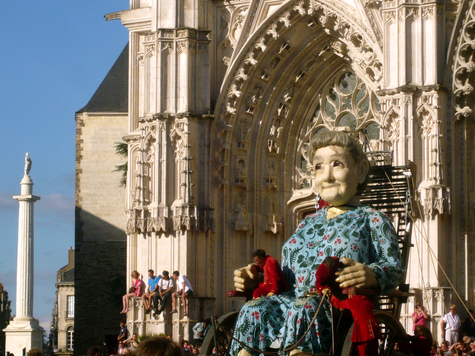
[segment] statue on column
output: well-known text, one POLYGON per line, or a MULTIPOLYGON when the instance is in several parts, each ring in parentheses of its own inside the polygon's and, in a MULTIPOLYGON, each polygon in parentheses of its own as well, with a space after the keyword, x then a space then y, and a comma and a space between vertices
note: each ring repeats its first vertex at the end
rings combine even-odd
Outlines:
POLYGON ((29 156, 29 153, 26 153, 25 160, 24 174, 29 177, 29 173, 31 169, 32 165, 32 161, 29 156))

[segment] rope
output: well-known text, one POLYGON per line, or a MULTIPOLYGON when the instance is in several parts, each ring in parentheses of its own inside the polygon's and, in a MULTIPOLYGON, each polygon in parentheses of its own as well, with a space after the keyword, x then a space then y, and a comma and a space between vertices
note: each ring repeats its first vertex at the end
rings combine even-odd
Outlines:
MULTIPOLYGON (((332 348, 330 353, 333 354, 335 349, 335 332, 334 325, 333 312, 333 308, 331 306, 331 299, 330 301, 330 306, 331 318, 332 336, 332 348)), ((332 297, 328 297, 329 299, 332 297)))
MULTIPOLYGON (((449 278, 445 270, 436 256, 435 253, 431 247, 428 240, 427 235, 424 224, 421 224, 423 231, 421 229, 416 223, 415 225, 415 220, 413 216, 408 211, 405 205, 400 196, 397 192, 390 178, 385 171, 385 174, 392 187, 396 193, 397 196, 404 208, 411 221, 418 231, 426 243, 429 251, 430 257, 436 260, 437 264, 453 290, 461 303, 470 316, 473 322, 475 321, 474 317, 470 314, 467 306, 464 302, 462 298, 449 278)), ((422 211, 420 203, 418 201, 417 207, 421 216, 422 216, 422 211)), ((413 184, 413 188, 415 189, 414 182, 411 180, 413 184)), ((434 269, 435 271, 435 266, 436 265, 432 264, 434 269)), ((444 307, 444 315, 446 311, 444 307)), ((412 206, 412 200, 411 203, 412 206)))
MULTIPOLYGON (((469 315, 473 322, 474 321, 475 321, 474 317, 469 313, 469 310, 467 306, 451 281, 447 274, 445 270, 438 259, 437 258, 435 253, 431 247, 428 240, 427 235, 424 224, 420 224, 422 225, 423 232, 418 226, 416 226, 422 237, 426 243, 431 257, 436 261, 438 266, 447 280, 450 286, 456 295, 462 305, 469 315)), ((422 217, 422 211, 420 203, 418 201, 417 205, 419 210, 419 212, 422 217)), ((433 267, 435 271, 435 266, 433 263, 433 267)), ((412 220, 414 220, 412 216, 410 215, 412 220)), ((444 315, 446 311, 444 307, 444 315)))
POLYGON ((230 338, 240 344, 242 347, 254 352, 270 356, 276 356, 284 354, 282 353, 287 353, 299 346, 311 329, 322 305, 325 297, 322 297, 320 303, 310 324, 308 328, 301 338, 293 345, 281 351, 276 352, 264 351, 259 349, 255 349, 251 347, 243 342, 237 339, 231 334, 220 324, 216 318, 214 318, 217 325, 219 329, 223 332, 230 338))
MULTIPOLYGON (((422 285, 425 286, 425 282, 422 263, 420 254, 422 253, 422 249, 419 247, 419 243, 418 239, 414 239, 416 247, 417 255, 418 263, 419 261, 420 274, 422 281, 422 285)), ((415 191, 414 181, 407 176, 406 177, 408 187, 413 187, 411 188, 415 191)), ((408 213, 407 208, 406 210, 406 214, 410 217, 412 225, 414 222, 412 218, 412 215, 408 213)), ((413 199, 410 199, 409 203, 411 204, 411 211, 415 210, 414 209, 413 204, 413 199)), ((429 305, 427 308, 429 314, 433 314, 432 313, 429 305)), ((401 200, 398 193, 396 191, 396 195, 397 194, 399 199, 401 200)), ((432 260, 432 265, 435 270, 434 265, 432 260)), ((387 174, 386 175, 389 181, 390 180, 387 174)), ((418 206, 420 214, 420 206, 418 206)), ((437 277, 437 272, 435 271, 436 275, 437 277)), ((425 230, 424 233, 426 233, 425 230)), ((407 265, 406 268, 408 267, 407 265)))
MULTIPOLYGON (((425 286, 424 274, 423 273, 422 263, 420 260, 420 255, 418 252, 417 256, 418 256, 419 264, 421 272, 422 285, 425 286)), ((438 286, 439 284, 438 277, 438 273, 435 267, 435 264, 433 260, 433 258, 429 253, 429 259, 430 257, 432 267, 437 280, 438 286)), ((415 191, 416 188, 413 180, 408 180, 408 184, 412 184, 412 189, 415 191)), ((416 247, 417 251, 421 252, 423 251, 419 248, 419 244, 417 239, 414 239, 416 243, 416 247)), ((418 203, 417 206, 420 216, 422 216, 422 213, 420 203, 418 203)), ((423 234, 427 236, 427 230, 426 232, 425 227, 423 224, 423 234)), ((415 209, 413 207, 413 203, 412 198, 410 202, 411 206, 411 209, 415 209)), ((432 314, 431 311, 430 307, 428 307, 429 314, 432 314)), ((413 219, 412 222, 415 226, 413 219)), ((412 220, 412 215, 411 218, 412 220)))

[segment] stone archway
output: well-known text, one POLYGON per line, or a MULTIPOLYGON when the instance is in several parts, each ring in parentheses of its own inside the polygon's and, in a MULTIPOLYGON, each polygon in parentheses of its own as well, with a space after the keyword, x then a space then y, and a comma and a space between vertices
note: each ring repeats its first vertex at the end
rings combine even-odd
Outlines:
MULTIPOLYGON (((216 235, 220 236, 223 253, 222 259, 225 271, 244 265, 249 250, 259 246, 278 256, 283 243, 295 228, 297 215, 312 205, 310 188, 300 172, 304 145, 313 133, 325 126, 337 126, 351 117, 348 110, 335 107, 333 124, 322 114, 314 120, 317 106, 332 102, 327 97, 341 76, 352 76, 355 85, 350 93, 344 94, 356 111, 367 101, 368 105, 364 119, 354 117, 355 125, 367 125, 380 122, 375 91, 379 86, 382 72, 381 51, 370 30, 350 18, 351 11, 342 4, 310 1, 286 2, 254 30, 230 64, 217 104, 211 135, 211 159, 212 205, 215 210, 215 219, 224 222, 216 226, 216 235), (357 99, 358 89, 363 94, 357 99)), ((223 275, 226 288, 232 286, 232 272, 223 275)))

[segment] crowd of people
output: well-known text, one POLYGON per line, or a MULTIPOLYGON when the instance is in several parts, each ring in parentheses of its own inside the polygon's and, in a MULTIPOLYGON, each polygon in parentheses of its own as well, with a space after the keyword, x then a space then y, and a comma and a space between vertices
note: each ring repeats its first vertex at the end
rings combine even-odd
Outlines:
MULTIPOLYGON (((193 339, 191 342, 187 340, 183 340, 180 342, 184 355, 199 355, 203 341, 211 326, 211 320, 208 318, 203 321, 195 324, 192 329, 193 333, 193 339)), ((139 346, 144 341, 140 342, 137 334, 134 332, 130 338, 128 332, 125 322, 121 321, 119 325, 120 329, 119 334, 117 338, 118 342, 118 350, 117 354, 122 355, 129 354, 133 354, 137 351, 139 346)), ((170 335, 163 335, 163 337, 169 340, 173 339, 170 335)), ((95 356, 93 354, 89 355, 87 356, 95 356)))
MULTIPOLYGON (((191 353, 198 355, 199 353, 199 346, 191 349, 189 348, 186 339, 181 344, 181 346, 172 340, 170 336, 155 336, 143 340, 142 342, 138 343, 133 347, 125 347, 121 354, 132 356, 158 356, 162 355, 167 356, 184 356, 191 353)), ((104 354, 100 346, 94 346, 87 349, 87 356, 101 356, 104 354)))
MULTIPOLYGON (((136 355, 140 345, 145 342, 148 343, 148 338, 143 340, 142 342, 138 342, 137 334, 133 334, 131 338, 123 341, 119 341, 118 355, 128 355, 132 356, 136 355)), ((199 355, 201 350, 202 342, 197 342, 193 345, 187 340, 181 340, 180 344, 181 348, 181 354, 186 355, 199 355)), ((168 340, 172 343, 172 339, 170 335, 165 335, 160 337, 168 340)), ((95 356, 94 352, 93 354, 87 356, 95 356)), ((155 339, 157 337, 151 337, 151 339, 155 339)), ((98 356, 101 356, 100 352, 98 356)))
POLYGON ((469 315, 462 322, 456 311, 456 306, 451 304, 449 312, 445 314, 441 320, 440 325, 441 336, 443 340, 439 345, 436 340, 436 335, 432 335, 429 329, 431 318, 429 311, 420 303, 416 303, 414 311, 412 315, 414 335, 409 337, 410 342, 400 342, 396 344, 393 353, 395 355, 405 355, 410 354, 414 355, 441 356, 475 356, 475 321, 473 318, 473 311, 469 309, 469 315))

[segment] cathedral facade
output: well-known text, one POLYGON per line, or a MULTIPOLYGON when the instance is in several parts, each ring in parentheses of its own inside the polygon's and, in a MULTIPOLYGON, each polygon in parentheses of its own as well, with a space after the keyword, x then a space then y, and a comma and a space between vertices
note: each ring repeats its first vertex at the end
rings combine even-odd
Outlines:
POLYGON ((433 332, 450 303, 473 305, 475 276, 470 251, 474 244, 474 195, 473 85, 475 34, 472 26, 475 15, 475 2, 471 0, 204 0, 130 0, 130 9, 106 15, 108 20, 119 19, 129 30, 128 125, 124 139, 128 145, 128 175, 126 192, 127 286, 132 271, 137 270, 146 279, 148 268, 157 272, 178 270, 190 279, 197 297, 190 301, 190 317, 172 316, 155 318, 144 313, 139 299, 127 316, 129 330, 141 333, 173 333, 175 339, 189 336, 189 328, 193 321, 239 308, 240 303, 226 298, 226 291, 233 288, 233 270, 252 262, 251 252, 258 247, 278 258, 284 241, 291 235, 304 215, 314 209, 315 197, 311 190, 311 175, 306 145, 320 131, 342 129, 364 133, 369 147, 373 151, 391 151, 393 165, 404 165, 411 160, 417 167, 413 246, 407 268, 407 281, 415 294, 403 311, 401 322, 410 330, 412 307, 416 300, 424 304, 433 316, 431 327, 433 332))

